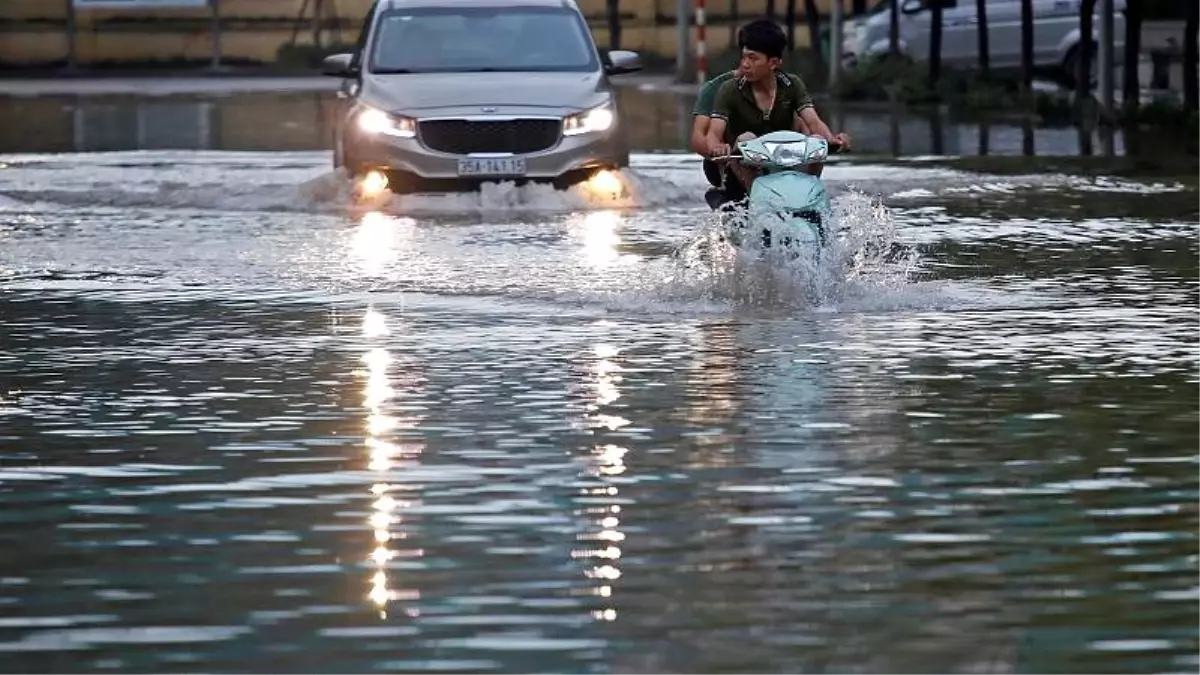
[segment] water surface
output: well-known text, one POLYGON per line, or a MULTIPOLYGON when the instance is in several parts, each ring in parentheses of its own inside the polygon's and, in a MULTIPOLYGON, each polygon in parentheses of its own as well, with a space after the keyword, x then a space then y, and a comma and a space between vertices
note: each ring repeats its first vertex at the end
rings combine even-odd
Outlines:
POLYGON ((995 172, 943 162, 842 161, 825 174, 849 238, 844 261, 815 292, 789 275, 679 257, 711 230, 697 165, 686 157, 637 154, 624 198, 496 185, 472 197, 415 196, 356 206, 323 152, 161 151, 0 156, 0 651, 5 672, 410 672, 1193 672, 1197 666, 1197 194, 1193 175, 1137 178, 1103 171, 995 172))

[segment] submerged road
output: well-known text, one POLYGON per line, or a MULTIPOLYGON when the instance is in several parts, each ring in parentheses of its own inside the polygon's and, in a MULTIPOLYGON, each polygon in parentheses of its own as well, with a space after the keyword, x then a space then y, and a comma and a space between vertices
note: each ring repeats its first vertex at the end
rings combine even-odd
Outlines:
POLYGON ((1190 671, 1197 669, 1196 185, 1180 179, 968 171, 944 162, 841 161, 826 171, 841 226, 838 254, 823 268, 762 270, 714 244, 696 162, 674 154, 635 154, 623 197, 497 185, 471 196, 412 196, 356 205, 324 152, 159 151, 0 155, 0 608, 0 661, 11 671, 407 672, 1190 671))

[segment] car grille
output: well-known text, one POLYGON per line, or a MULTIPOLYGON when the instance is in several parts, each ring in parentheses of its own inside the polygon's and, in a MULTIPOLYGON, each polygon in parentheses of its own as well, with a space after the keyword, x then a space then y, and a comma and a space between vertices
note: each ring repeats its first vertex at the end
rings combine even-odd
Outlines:
POLYGON ((485 153, 527 153, 536 152, 550 148, 558 141, 562 124, 560 119, 523 119, 491 121, 456 119, 422 121, 418 123, 419 134, 425 146, 436 151, 454 154, 485 153))

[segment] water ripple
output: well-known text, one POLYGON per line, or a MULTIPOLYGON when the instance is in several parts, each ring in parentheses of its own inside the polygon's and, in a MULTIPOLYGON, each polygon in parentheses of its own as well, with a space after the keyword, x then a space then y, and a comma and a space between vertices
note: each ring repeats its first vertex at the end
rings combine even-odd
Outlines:
POLYGON ((676 254, 712 231, 711 215, 690 203, 702 183, 693 160, 639 156, 641 203, 594 208, 502 189, 481 200, 423 199, 363 212, 348 207, 317 154, 140 153, 6 157, 0 185, 0 577, 0 653, 18 671, 592 671, 1172 671, 1196 668, 1197 481, 1195 190, 1144 184, 1157 205, 1139 217, 1070 214, 1081 189, 1099 201, 1142 198, 1133 182, 984 175, 930 168, 838 163, 827 174, 855 244, 825 294, 795 302, 779 287, 739 288, 736 274, 687 285, 676 254), (326 198, 297 202, 304 189, 334 185, 326 198), (886 269, 914 250, 913 269, 886 269))

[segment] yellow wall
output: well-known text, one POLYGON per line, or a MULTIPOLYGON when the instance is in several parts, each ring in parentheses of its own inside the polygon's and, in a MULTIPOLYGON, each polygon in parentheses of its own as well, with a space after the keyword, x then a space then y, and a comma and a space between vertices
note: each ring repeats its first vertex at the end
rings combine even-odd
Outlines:
MULTIPOLYGON (((91 10, 77 14, 76 53, 81 64, 104 62, 143 62, 183 60, 204 61, 213 53, 207 9, 178 9, 150 11, 91 10), (157 27, 147 20, 159 19, 164 22, 157 27)), ((65 61, 69 43, 65 36, 66 0, 0 0, 0 63, 24 65, 65 61)), ((222 55, 233 60, 275 62, 278 49, 289 41, 303 0, 221 0, 221 15, 228 22, 222 34, 222 55), (254 23, 233 23, 253 19, 254 23)), ((622 47, 674 58, 675 50, 675 26, 654 26, 655 14, 671 15, 674 11, 674 0, 622 0, 622 47)), ((598 44, 608 45, 604 0, 578 0, 583 11, 588 15, 598 44)), ((337 15, 351 20, 352 27, 364 16, 373 0, 336 0, 337 15)), ((708 34, 708 52, 717 53, 729 47, 729 25, 711 25, 708 34)), ((737 0, 741 20, 761 15, 765 10, 766 0, 737 0)), ((710 17, 727 14, 731 0, 708 0, 706 7, 710 17)), ((796 28, 797 47, 808 47, 807 33, 802 24, 796 28)), ((298 39, 301 44, 311 44, 311 27, 302 25, 298 39)), ((358 28, 350 28, 340 36, 342 42, 353 41, 358 28)), ((833 0, 816 0, 821 11, 825 13, 833 0)), ((338 33, 326 31, 325 43, 338 41, 338 33)), ((803 21, 803 0, 797 0, 798 23, 803 21)), ((777 13, 784 10, 787 0, 776 0, 777 13)), ((843 0, 843 4, 848 10, 852 0, 843 0)))

